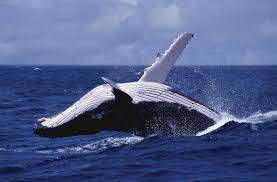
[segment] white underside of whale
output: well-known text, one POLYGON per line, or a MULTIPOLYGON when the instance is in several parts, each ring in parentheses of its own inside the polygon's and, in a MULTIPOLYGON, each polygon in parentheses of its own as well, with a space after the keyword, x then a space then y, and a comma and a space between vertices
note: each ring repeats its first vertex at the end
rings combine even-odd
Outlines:
MULTIPOLYGON (((220 117, 217 113, 201 104, 172 91, 172 88, 166 85, 157 83, 149 82, 132 82, 128 83, 123 83, 117 84, 122 90, 133 98, 133 103, 135 104, 141 102, 162 102, 177 103, 186 106, 188 109, 195 110, 203 114, 216 121, 220 119, 220 117)), ((90 91, 74 104, 63 112, 51 118, 41 118, 45 121, 41 125, 48 127, 55 127, 63 124, 73 119, 79 115, 87 111, 90 111, 96 108, 102 103, 109 100, 116 99, 112 92, 112 88, 108 84, 104 84, 97 87, 90 91)))

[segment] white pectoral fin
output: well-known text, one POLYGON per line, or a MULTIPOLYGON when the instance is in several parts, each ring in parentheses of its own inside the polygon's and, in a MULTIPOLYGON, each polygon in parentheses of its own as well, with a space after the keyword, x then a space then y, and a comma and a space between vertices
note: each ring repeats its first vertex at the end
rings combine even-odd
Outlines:
POLYGON ((156 58, 154 62, 151 66, 146 68, 143 75, 139 80, 141 82, 150 82, 163 83, 165 80, 170 70, 175 63, 178 58, 179 57, 191 38, 194 37, 192 33, 185 32, 178 36, 173 42, 170 46, 163 54, 159 53, 158 53, 156 58))

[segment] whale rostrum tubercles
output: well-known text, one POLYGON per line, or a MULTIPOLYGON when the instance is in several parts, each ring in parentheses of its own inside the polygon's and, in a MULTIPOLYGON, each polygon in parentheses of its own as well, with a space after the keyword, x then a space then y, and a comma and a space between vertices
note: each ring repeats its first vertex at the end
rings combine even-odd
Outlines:
POLYGON ((144 70, 144 74, 137 82, 119 83, 115 83, 107 78, 101 77, 105 83, 93 89, 64 111, 54 116, 39 119, 34 128, 34 133, 49 138, 94 134, 106 130, 130 132, 136 135, 145 136, 153 134, 164 135, 195 135, 200 132, 215 124, 221 117, 216 111, 193 99, 186 96, 167 85, 163 84, 170 70, 186 46, 189 41, 194 35, 186 32, 178 36, 164 53, 158 53, 153 64, 144 70))

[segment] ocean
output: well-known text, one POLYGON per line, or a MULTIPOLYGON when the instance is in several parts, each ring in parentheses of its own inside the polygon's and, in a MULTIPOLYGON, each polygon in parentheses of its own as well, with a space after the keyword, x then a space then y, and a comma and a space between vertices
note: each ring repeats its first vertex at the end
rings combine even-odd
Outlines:
POLYGON ((33 134, 33 126, 39 118, 56 114, 64 110, 93 88, 103 83, 101 75, 119 83, 139 80, 143 72, 144 66, 0 66, 0 181, 143 181, 277 181, 277 66, 175 66, 167 78, 166 84, 185 94, 207 105, 221 113, 223 119, 213 126, 195 136, 180 136, 176 137, 152 135, 144 138, 127 133, 112 131, 104 131, 94 135, 69 137, 53 139, 43 138, 33 134))

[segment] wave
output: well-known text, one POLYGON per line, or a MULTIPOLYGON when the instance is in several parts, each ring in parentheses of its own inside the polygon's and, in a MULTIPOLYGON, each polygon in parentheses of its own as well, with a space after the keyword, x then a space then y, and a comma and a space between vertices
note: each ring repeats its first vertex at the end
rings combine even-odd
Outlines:
MULTIPOLYGON (((221 117, 222 119, 214 124, 213 126, 209 127, 203 131, 199 132, 196 136, 201 136, 209 133, 218 129, 224 125, 230 122, 245 123, 253 124, 254 125, 256 124, 270 122, 277 121, 277 109, 276 111, 272 111, 264 113, 262 113, 259 111, 253 114, 248 117, 242 118, 238 118, 228 113, 221 113, 221 117)), ((255 127, 252 128, 255 129, 255 127)))
MULTIPOLYGON (((10 149, 4 148, 0 148, 0 152, 29 152, 45 154, 67 154, 90 153, 96 153, 101 152, 110 148, 118 147, 126 145, 132 145, 141 142, 145 138, 137 136, 128 136, 126 137, 109 137, 90 143, 84 144, 77 146, 63 146, 59 148, 48 150, 41 150, 29 151, 10 149)), ((247 117, 242 118, 238 118, 228 113, 221 113, 222 119, 212 126, 203 131, 199 132, 196 136, 200 136, 208 134, 220 128, 226 124, 232 122, 239 123, 244 124, 242 123, 247 123, 255 126, 255 124, 265 123, 270 122, 277 121, 277 110, 275 111, 271 111, 265 113, 257 112, 247 117)), ((252 129, 256 129, 255 127, 251 127, 252 129)), ((151 138, 151 135, 146 138, 151 138)))
MULTIPOLYGON (((129 136, 127 137, 110 137, 106 138, 87 144, 81 146, 73 147, 66 147, 49 151, 36 151, 39 153, 91 153, 95 153, 103 151, 109 148, 112 148, 127 145, 132 145, 140 142, 145 139, 143 137, 135 136, 129 136)), ((277 121, 277 109, 276 111, 272 111, 264 113, 258 112, 255 113, 247 117, 243 118, 239 118, 232 115, 228 113, 221 113, 221 117, 222 119, 212 126, 203 131, 199 132, 196 136, 201 136, 207 134, 216 130, 220 128, 229 122, 244 123, 252 124, 254 126, 256 124, 270 122, 277 121)), ((153 136, 149 136, 146 138, 150 138, 153 136)), ((250 128, 255 129, 255 127, 250 128)))
POLYGON ((36 151, 36 153, 80 153, 95 153, 103 151, 109 148, 117 147, 125 145, 130 145, 135 144, 143 140, 145 138, 137 136, 136 136, 133 136, 129 137, 110 137, 87 144, 81 146, 73 147, 66 147, 58 149, 52 150, 36 151))
POLYGON ((23 152, 23 150, 7 149, 8 148, 0 148, 0 152, 23 152))
POLYGON ((13 149, 5 148, 0 148, 0 152, 13 152, 18 153, 27 152, 45 154, 69 154, 88 153, 97 153, 105 150, 111 148, 118 147, 126 145, 132 145, 137 143, 143 140, 144 139, 143 137, 135 136, 130 136, 128 137, 110 137, 106 138, 90 143, 79 146, 72 147, 64 146, 60 148, 49 150, 36 150, 32 151, 24 150, 13 149))

